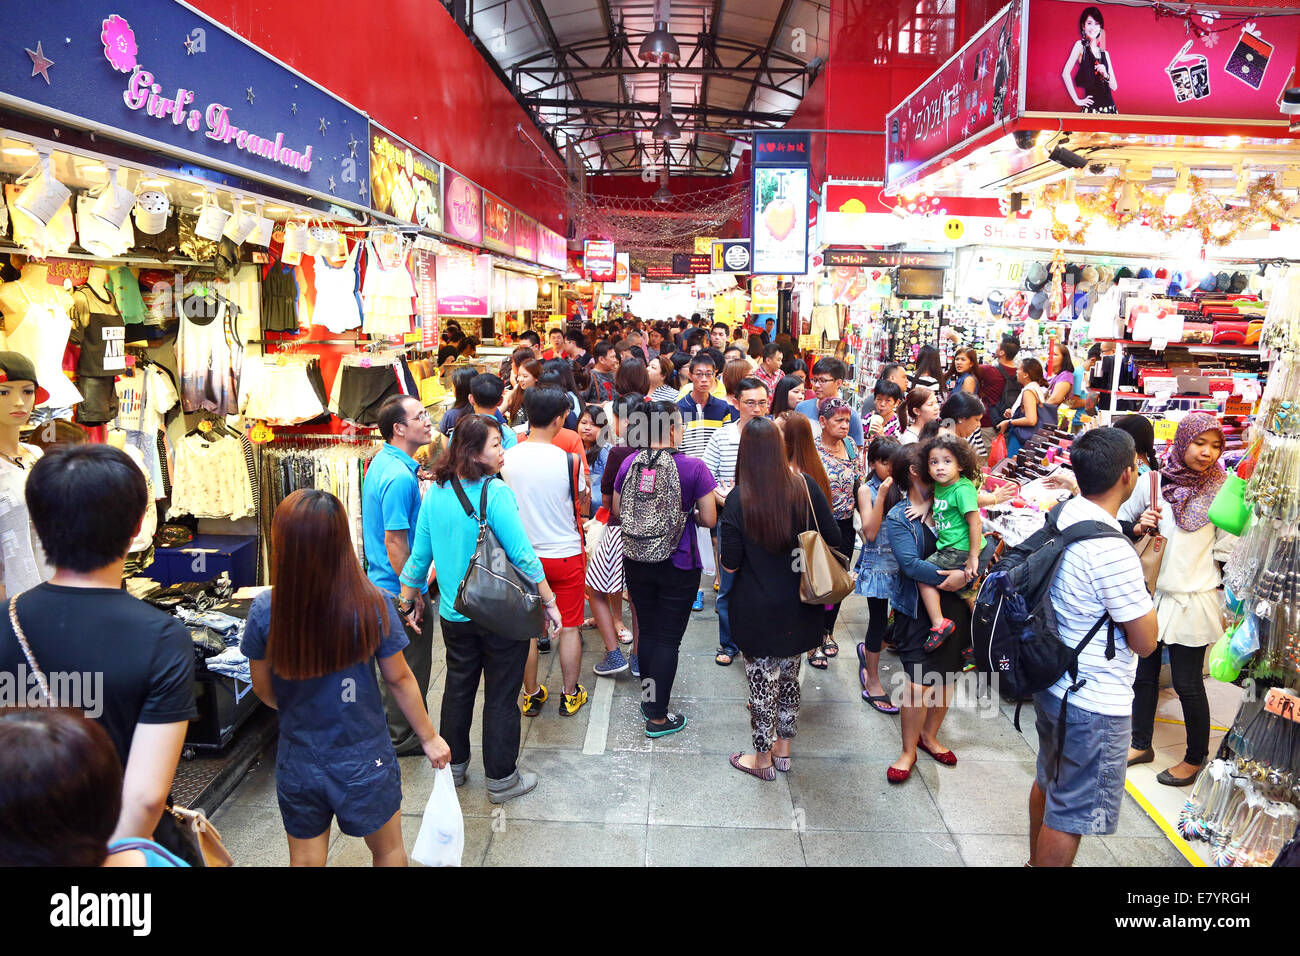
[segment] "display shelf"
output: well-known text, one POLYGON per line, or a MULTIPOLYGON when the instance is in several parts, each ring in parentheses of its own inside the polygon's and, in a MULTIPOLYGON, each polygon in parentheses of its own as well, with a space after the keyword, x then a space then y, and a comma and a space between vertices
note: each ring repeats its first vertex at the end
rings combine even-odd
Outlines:
POLYGON ((1176 400, 1191 400, 1214 401, 1218 404, 1222 404, 1213 399, 1213 395, 1197 394, 1172 394, 1163 396, 1143 393, 1130 392, 1122 390, 1114 391, 1110 389, 1099 389, 1089 388, 1088 391, 1100 394, 1116 394, 1122 398, 1129 399, 1176 400))
MULTIPOLYGON (((1164 348, 1182 348, 1191 350, 1230 351, 1246 354, 1260 354, 1261 350, 1258 346, 1232 345, 1217 345, 1212 343, 1190 342, 1167 342, 1164 348)), ((1125 339, 1109 338, 1096 338, 1091 341, 1098 343, 1115 343, 1130 347, 1150 347, 1152 343, 1148 341, 1137 341, 1125 339)))

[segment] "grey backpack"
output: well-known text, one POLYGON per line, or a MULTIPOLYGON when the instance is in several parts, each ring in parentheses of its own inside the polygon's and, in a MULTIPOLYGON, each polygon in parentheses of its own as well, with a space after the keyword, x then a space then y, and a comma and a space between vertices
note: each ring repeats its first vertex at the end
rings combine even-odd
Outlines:
POLYGON ((680 478, 674 458, 675 449, 639 450, 627 471, 621 493, 621 518, 624 555, 631 560, 647 563, 657 563, 668 559, 677 548, 685 528, 687 517, 683 510, 680 478))

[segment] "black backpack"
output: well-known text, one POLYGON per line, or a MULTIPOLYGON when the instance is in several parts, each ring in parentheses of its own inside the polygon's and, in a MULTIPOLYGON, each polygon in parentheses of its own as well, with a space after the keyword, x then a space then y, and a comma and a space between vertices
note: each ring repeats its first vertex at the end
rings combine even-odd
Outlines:
POLYGON ((1003 694, 1017 701, 1014 723, 1019 732, 1020 705, 1030 695, 1048 689, 1067 672, 1073 683, 1062 700, 1058 724, 1058 755, 1064 738, 1068 694, 1082 689, 1087 679, 1078 679, 1078 657, 1105 623, 1107 627, 1106 659, 1115 657, 1114 625, 1104 613, 1073 649, 1059 638, 1057 615, 1049 594, 1068 545, 1093 538, 1116 537, 1127 540, 1121 532, 1100 521, 1080 521, 1061 531, 1056 524, 1063 502, 1050 510, 1044 527, 1004 555, 983 582, 976 603, 971 629, 977 670, 997 677, 1003 694))
POLYGON ((1016 370, 1009 370, 998 361, 994 366, 1004 378, 1004 387, 1000 399, 988 412, 994 428, 1005 419, 1005 412, 1013 408, 1023 389, 1016 376, 1016 370))

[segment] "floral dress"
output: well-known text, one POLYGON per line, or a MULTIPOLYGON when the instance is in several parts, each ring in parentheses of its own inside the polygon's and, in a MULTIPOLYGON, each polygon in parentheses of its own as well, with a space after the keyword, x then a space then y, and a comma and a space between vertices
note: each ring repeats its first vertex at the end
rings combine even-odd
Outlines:
POLYGON ((837 457, 824 446, 820 438, 816 439, 816 447, 830 481, 832 513, 838 522, 851 517, 856 504, 854 498, 856 448, 852 445, 852 440, 846 437, 843 441, 846 450, 850 456, 847 460, 837 457))
MULTIPOLYGON (((889 547, 887 537, 882 526, 878 533, 875 541, 869 541, 863 536, 857 571, 856 593, 865 597, 887 599, 892 596, 897 585, 898 565, 889 547)), ((865 483, 874 506, 882 480, 873 473, 865 483)))

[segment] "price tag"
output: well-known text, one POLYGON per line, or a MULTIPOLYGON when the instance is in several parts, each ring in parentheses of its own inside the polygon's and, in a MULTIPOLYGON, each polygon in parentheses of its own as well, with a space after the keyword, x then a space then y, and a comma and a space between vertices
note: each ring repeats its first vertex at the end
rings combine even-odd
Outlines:
POLYGON ((1172 441, 1175 437, 1177 429, 1177 423, 1166 419, 1157 419, 1153 423, 1155 441, 1172 441))

